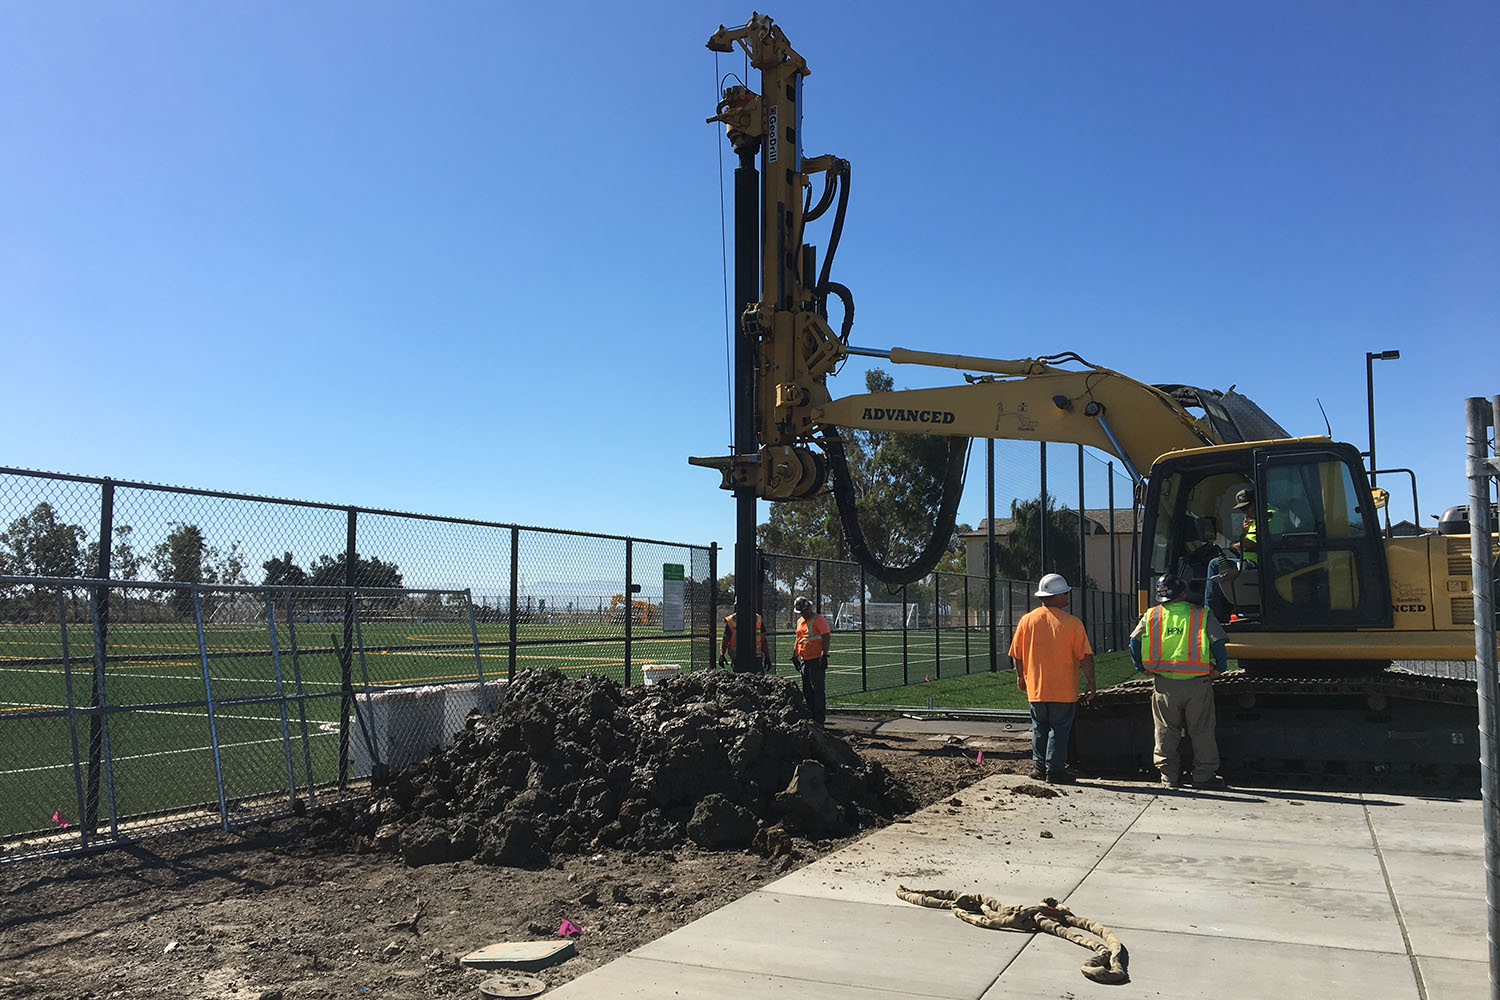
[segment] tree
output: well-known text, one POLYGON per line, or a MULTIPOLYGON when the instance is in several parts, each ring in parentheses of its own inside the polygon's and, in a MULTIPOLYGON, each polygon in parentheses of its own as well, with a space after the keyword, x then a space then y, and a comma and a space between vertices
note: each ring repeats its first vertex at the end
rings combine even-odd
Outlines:
POLYGON ((1079 514, 1068 508, 1057 508, 1050 493, 1045 499, 1049 530, 1048 539, 1048 565, 1042 567, 1040 557, 1040 531, 1042 520, 1042 500, 1012 501, 1011 513, 1013 521, 1011 533, 1004 542, 997 541, 995 551, 995 574, 998 579, 1034 581, 1046 573, 1059 572, 1074 586, 1085 588, 1094 586, 1093 581, 1080 573, 1079 514))
POLYGON ((72 578, 88 575, 83 567, 83 543, 86 533, 81 526, 60 522, 51 504, 42 501, 27 514, 13 520, 0 536, 0 572, 6 575, 72 578))
MULTIPOLYGON (((235 585, 248 583, 244 575, 245 558, 237 540, 224 552, 207 544, 204 534, 198 525, 171 521, 167 538, 153 549, 151 565, 158 578, 165 582, 235 585)), ((192 616, 192 597, 190 591, 173 591, 169 602, 179 616, 186 618, 192 616)))
MULTIPOLYGON (((394 562, 385 562, 376 557, 365 559, 356 553, 353 580, 355 586, 371 588, 400 588, 404 582, 398 567, 394 562)), ((313 564, 310 582, 313 586, 342 587, 347 585, 346 571, 347 553, 340 553, 337 557, 323 555, 313 564)))
POLYGON ((304 586, 308 584, 309 578, 307 573, 293 561, 292 554, 288 551, 279 558, 274 557, 261 565, 265 573, 263 584, 269 586, 304 586))
MULTIPOLYGON (((113 530, 115 543, 110 553, 108 572, 109 579, 132 580, 139 578, 141 569, 146 559, 134 549, 133 538, 133 528, 129 525, 118 525, 113 530)), ((100 555, 98 542, 89 542, 84 565, 89 575, 96 574, 100 555)))

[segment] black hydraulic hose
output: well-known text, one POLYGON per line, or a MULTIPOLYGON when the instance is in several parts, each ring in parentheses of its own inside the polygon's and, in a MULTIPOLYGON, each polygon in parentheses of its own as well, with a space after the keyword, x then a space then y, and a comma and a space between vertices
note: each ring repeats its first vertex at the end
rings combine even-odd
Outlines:
POLYGON ((844 307, 843 319, 840 332, 840 340, 847 345, 852 327, 854 315, 854 304, 851 291, 843 284, 836 282, 829 282, 824 286, 823 311, 823 318, 826 319, 826 294, 831 293, 841 299, 844 307))
MULTIPOLYGON (((824 174, 824 188, 817 205, 804 208, 803 219, 804 223, 816 220, 825 212, 832 202, 835 191, 835 175, 832 171, 824 174)), ((810 205, 811 193, 809 189, 806 205, 810 205)))
POLYGON ((815 291, 815 296, 820 314, 826 317, 826 298, 829 290, 831 267, 839 245, 848 204, 850 183, 850 166, 848 160, 838 159, 832 172, 838 176, 838 203, 826 253, 824 257, 815 291))
POLYGON ((832 431, 824 433, 822 443, 829 460, 831 484, 846 540, 853 555, 876 579, 891 586, 900 586, 918 581, 930 573, 944 554, 954 529, 958 503, 962 494, 970 438, 951 437, 941 499, 932 538, 912 563, 904 567, 894 567, 882 563, 870 549, 859 524, 852 484, 842 443, 832 431))

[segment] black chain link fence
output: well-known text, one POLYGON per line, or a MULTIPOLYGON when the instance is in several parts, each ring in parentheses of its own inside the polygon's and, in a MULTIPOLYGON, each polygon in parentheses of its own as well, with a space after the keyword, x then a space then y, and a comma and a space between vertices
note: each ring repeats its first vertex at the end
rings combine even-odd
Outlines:
MULTIPOLYGON (((768 646, 779 675, 794 676, 790 659, 797 622, 792 604, 798 596, 808 596, 833 627, 827 683, 829 697, 991 670, 991 632, 993 630, 997 669, 1009 669, 1008 650, 1016 621, 1038 605, 1033 581, 995 580, 995 614, 990 609, 990 583, 987 577, 938 572, 905 587, 887 588, 853 562, 762 553, 762 603, 768 646)), ((1099 652, 1123 649, 1138 618, 1135 594, 1075 588, 1070 610, 1083 620, 1093 648, 1099 652)))
POLYGON ((456 732, 497 683, 533 667, 599 673, 628 684, 713 665, 717 635, 717 548, 13 469, 0 469, 0 674, 0 860, 137 838, 156 832, 257 821, 350 792, 359 779, 416 760, 456 732))
POLYGON ((348 792, 352 778, 423 755, 449 737, 484 697, 475 626, 465 591, 225 586, 0 576, 0 647, 7 684, 0 724, 0 843, 11 858, 211 825, 231 826, 285 814, 348 792), (412 688, 412 676, 437 668, 447 686, 412 688), (355 640, 345 647, 338 634, 348 619, 355 640))

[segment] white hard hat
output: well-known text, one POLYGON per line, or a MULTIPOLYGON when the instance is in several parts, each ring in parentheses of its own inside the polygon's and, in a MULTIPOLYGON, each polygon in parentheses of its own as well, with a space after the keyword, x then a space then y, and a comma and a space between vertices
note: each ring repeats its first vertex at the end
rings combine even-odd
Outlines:
POLYGON ((1051 597, 1069 593, 1071 589, 1062 575, 1053 573, 1043 576, 1039 582, 1038 589, 1033 596, 1040 598, 1051 597))

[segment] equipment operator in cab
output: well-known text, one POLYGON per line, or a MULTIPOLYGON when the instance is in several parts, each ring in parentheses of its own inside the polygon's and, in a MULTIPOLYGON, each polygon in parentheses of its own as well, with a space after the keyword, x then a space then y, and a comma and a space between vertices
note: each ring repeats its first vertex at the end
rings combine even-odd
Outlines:
POLYGON ((824 725, 826 714, 826 676, 831 635, 831 628, 825 616, 817 612, 811 600, 802 595, 794 603, 794 609, 798 614, 795 648, 792 661, 802 678, 803 694, 814 721, 820 726, 824 725))
POLYGON ((1242 513, 1244 518, 1241 538, 1230 545, 1230 549, 1238 558, 1238 562, 1230 556, 1219 556, 1209 561, 1204 591, 1204 606, 1222 619, 1227 617, 1232 609, 1223 595, 1221 581, 1245 571, 1254 573, 1258 560, 1258 525, 1256 515, 1256 492, 1253 486, 1238 491, 1233 509, 1242 513))
POLYGON ((1144 614, 1130 636, 1130 653, 1138 671, 1152 674, 1154 688, 1151 703, 1154 731, 1154 761, 1164 785, 1178 789, 1183 781, 1179 743, 1184 729, 1192 742, 1193 767, 1192 782, 1195 788, 1224 788, 1226 782, 1216 774, 1219 764, 1216 736, 1216 711, 1211 681, 1227 671, 1226 635, 1210 610, 1187 601, 1186 585, 1176 576, 1164 575, 1157 581, 1156 596, 1159 603, 1144 614))

